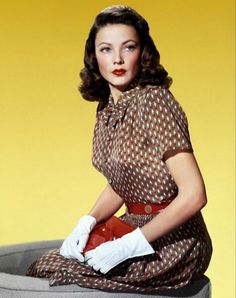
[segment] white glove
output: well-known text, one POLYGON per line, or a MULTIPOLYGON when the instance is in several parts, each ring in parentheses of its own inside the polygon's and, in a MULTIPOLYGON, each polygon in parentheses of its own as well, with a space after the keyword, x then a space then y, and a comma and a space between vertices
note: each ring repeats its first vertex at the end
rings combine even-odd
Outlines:
POLYGON ((84 215, 86 216, 81 217, 77 225, 69 235, 64 241, 60 249, 60 254, 66 258, 75 258, 79 260, 80 262, 84 262, 84 256, 81 254, 87 243, 89 236, 90 233, 96 224, 97 223, 95 218, 94 217, 89 215, 84 215))
POLYGON ((85 261, 97 271, 99 270, 104 274, 117 265, 127 259, 139 256, 142 256, 154 253, 154 251, 152 247, 146 239, 139 228, 137 228, 132 232, 125 235, 118 239, 111 241, 106 242, 100 245, 96 248, 85 253, 85 261))

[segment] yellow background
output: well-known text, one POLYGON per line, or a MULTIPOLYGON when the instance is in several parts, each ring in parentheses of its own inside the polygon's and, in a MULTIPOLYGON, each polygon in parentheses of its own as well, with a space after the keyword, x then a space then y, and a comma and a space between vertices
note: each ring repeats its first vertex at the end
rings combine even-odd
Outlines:
MULTIPOLYGON (((80 216, 88 211, 105 185, 105 180, 91 165, 91 145, 95 116, 96 104, 82 100, 77 88, 79 81, 79 71, 82 67, 84 46, 88 31, 96 14, 105 7, 117 3, 117 1, 42 0, 38 1, 1 1, 0 8, 0 161, 0 245, 41 240, 64 238, 71 230, 80 216)), ((212 281, 214 298, 233 298, 234 282, 234 95, 234 1, 198 0, 155 0, 135 1, 129 0, 120 3, 134 6, 149 22, 152 35, 161 54, 161 61, 175 81, 171 89, 184 108, 188 116, 194 149, 206 183, 208 194, 208 203, 203 212, 214 246, 214 252, 211 264, 207 272, 212 281)))

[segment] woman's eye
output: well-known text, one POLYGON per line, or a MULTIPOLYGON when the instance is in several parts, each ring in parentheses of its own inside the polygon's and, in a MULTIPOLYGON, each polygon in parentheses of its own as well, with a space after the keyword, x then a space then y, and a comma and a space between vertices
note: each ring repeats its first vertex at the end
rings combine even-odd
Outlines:
POLYGON ((101 48, 100 50, 102 53, 106 53, 110 51, 110 48, 108 47, 103 47, 105 48, 101 48))
POLYGON ((124 48, 128 51, 132 51, 136 49, 136 45, 128 45, 124 48))

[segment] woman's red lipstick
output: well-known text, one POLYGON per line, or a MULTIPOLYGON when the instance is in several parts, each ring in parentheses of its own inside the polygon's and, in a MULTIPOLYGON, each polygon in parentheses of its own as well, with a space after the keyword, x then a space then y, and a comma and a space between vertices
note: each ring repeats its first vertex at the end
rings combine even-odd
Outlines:
POLYGON ((123 75, 127 72, 126 71, 125 69, 116 69, 112 71, 113 74, 119 76, 123 75))

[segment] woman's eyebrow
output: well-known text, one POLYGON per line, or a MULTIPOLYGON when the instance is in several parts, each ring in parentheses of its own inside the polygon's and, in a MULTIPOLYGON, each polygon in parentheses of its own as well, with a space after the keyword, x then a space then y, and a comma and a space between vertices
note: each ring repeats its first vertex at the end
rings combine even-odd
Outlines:
MULTIPOLYGON (((129 42, 139 43, 139 41, 137 40, 136 40, 131 39, 127 40, 123 42, 122 41, 122 45, 123 45, 129 42)), ((102 44, 106 45, 110 45, 111 47, 112 43, 106 42, 105 41, 100 43, 96 46, 104 45, 102 44)))
POLYGON ((106 45, 110 45, 111 47, 112 44, 108 42, 102 42, 97 45, 97 46, 104 45, 102 44, 106 45))
POLYGON ((137 40, 130 39, 126 41, 121 44, 125 44, 129 42, 139 43, 139 41, 137 40))

